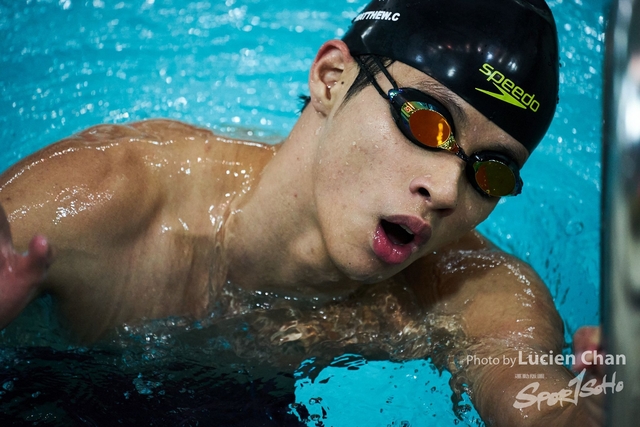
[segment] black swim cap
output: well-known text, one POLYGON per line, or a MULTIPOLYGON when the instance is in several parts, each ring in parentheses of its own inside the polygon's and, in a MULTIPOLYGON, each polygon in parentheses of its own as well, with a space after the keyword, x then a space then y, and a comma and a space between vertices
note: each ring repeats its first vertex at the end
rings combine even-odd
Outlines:
POLYGON ((343 39, 353 55, 369 54, 387 57, 407 64, 429 75, 454 92, 526 147, 530 153, 543 138, 553 118, 558 98, 559 66, 557 33, 552 13, 544 0, 374 0, 354 19, 351 27, 343 39))

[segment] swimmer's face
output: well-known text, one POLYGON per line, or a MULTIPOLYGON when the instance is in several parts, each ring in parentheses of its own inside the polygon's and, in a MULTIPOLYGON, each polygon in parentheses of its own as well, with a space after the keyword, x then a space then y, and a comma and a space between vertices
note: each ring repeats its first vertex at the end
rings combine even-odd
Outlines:
MULTIPOLYGON (((388 102, 370 85, 343 105, 341 101, 359 70, 353 61, 346 61, 339 80, 332 83, 326 110, 312 102, 324 117, 318 132, 319 144, 315 155, 314 194, 319 224, 331 259, 350 278, 371 282, 390 277, 417 259, 462 237, 487 217, 497 204, 499 198, 483 197, 466 178, 464 161, 452 153, 442 150, 425 150, 412 143, 405 137, 392 118, 388 102)), ((460 98, 425 74, 401 63, 394 63, 388 69, 400 87, 416 88, 434 97, 449 110, 455 122, 456 140, 466 153, 488 150, 504 153, 521 166, 529 155, 524 147, 460 98)), ((392 85, 380 75, 378 81, 384 91, 388 91, 392 85)))

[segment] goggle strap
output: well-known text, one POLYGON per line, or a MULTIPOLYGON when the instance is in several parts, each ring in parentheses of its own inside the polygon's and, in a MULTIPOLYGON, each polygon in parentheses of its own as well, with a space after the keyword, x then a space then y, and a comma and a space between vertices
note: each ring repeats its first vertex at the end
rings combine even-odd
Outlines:
POLYGON ((399 86, 398 85, 395 80, 390 74, 378 56, 373 56, 373 59, 376 64, 385 76, 389 81, 392 84, 393 88, 397 90, 399 86))
MULTIPOLYGON (((376 78, 371 71, 364 63, 360 57, 356 56, 354 58, 360 67, 365 73, 372 84, 382 97, 386 99, 390 99, 389 95, 384 92, 377 82, 376 78)), ((382 63, 377 57, 372 55, 376 64, 381 70, 393 85, 394 89, 398 88, 396 83, 390 75, 382 63)))

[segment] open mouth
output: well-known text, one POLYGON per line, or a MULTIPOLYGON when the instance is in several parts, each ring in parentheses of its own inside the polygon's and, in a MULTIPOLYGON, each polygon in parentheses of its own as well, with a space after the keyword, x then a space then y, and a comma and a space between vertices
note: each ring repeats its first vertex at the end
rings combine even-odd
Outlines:
POLYGON ((397 265, 405 262, 424 244, 429 241, 431 234, 431 229, 428 223, 419 217, 407 215, 392 215, 384 219, 381 218, 374 233, 372 245, 373 251, 378 258, 384 262, 391 265, 397 265))
POLYGON ((392 243, 398 245, 404 245, 410 243, 414 240, 415 236, 408 228, 402 225, 387 221, 382 218, 381 224, 384 231, 392 243))

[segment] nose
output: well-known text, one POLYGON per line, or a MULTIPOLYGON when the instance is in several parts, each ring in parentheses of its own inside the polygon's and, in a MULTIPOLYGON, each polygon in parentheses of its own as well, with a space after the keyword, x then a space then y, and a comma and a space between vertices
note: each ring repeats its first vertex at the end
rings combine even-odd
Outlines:
POLYGON ((462 182, 464 178, 464 162, 459 158, 448 153, 441 153, 445 156, 438 156, 437 162, 430 165, 423 165, 423 167, 429 167, 427 171, 413 178, 410 184, 410 189, 411 193, 422 198, 432 210, 438 211, 439 215, 444 217, 452 214, 455 210, 458 204, 462 182))

